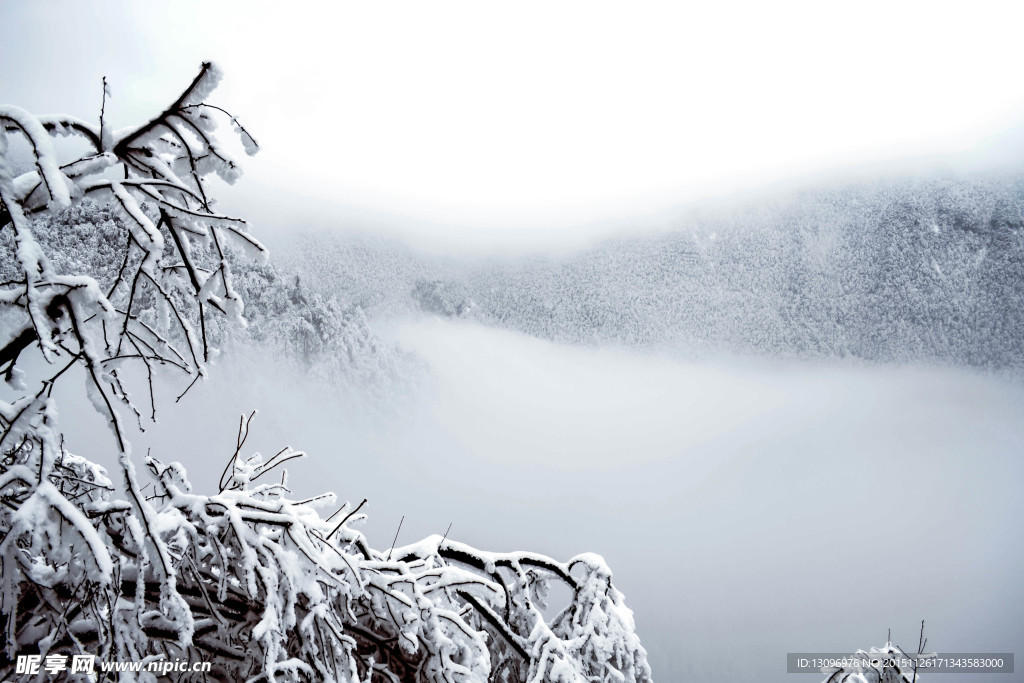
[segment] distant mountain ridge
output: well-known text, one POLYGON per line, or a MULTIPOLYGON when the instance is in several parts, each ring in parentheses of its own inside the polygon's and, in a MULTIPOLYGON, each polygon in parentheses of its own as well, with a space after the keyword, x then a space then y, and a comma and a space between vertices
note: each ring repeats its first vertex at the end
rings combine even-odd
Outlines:
POLYGON ((421 309, 440 315, 463 316, 546 339, 569 343, 668 347, 684 352, 949 363, 988 368, 1024 368, 1024 175, 990 177, 905 179, 802 192, 786 199, 683 220, 673 232, 613 239, 571 255, 506 258, 468 257, 458 260, 421 254, 397 243, 340 232, 299 235, 286 259, 313 286, 367 311, 367 315, 421 309))

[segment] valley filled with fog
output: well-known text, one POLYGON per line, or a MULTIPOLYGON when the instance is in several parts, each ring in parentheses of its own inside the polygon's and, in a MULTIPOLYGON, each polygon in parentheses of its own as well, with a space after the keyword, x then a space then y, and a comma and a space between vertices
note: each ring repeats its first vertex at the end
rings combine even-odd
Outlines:
MULTIPOLYGON (((690 212, 663 232, 616 238, 579 251, 514 256, 429 254, 349 226, 319 232, 292 226, 269 234, 272 262, 237 276, 251 326, 243 331, 219 330, 224 353, 211 374, 134 443, 164 460, 181 460, 197 485, 213 486, 233 449, 238 416, 259 409, 249 447, 271 454, 288 443, 311 457, 290 467, 290 487, 304 495, 331 489, 351 501, 369 498, 366 534, 376 547, 388 547, 404 514, 398 545, 436 533, 493 550, 531 549, 561 558, 592 550, 606 557, 631 608, 657 680, 784 681, 786 652, 837 652, 882 645, 891 627, 894 641, 911 648, 924 618, 931 648, 941 651, 1009 652, 1021 646, 1024 603, 1020 481, 1024 470, 1024 179, 1000 177, 908 179, 812 190, 732 208, 690 212)), ((79 434, 102 429, 95 415, 67 414, 61 426, 79 434)))

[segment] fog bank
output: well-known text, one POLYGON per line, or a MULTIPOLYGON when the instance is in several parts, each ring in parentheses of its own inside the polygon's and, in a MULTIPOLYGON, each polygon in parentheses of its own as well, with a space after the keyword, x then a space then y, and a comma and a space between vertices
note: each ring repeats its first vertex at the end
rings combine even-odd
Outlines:
MULTIPOLYGON (((787 681, 786 651, 842 651, 882 644, 890 626, 895 640, 909 648, 921 618, 926 620, 930 647, 940 651, 1011 652, 1022 644, 1022 502, 1017 488, 1024 472, 1024 383, 968 370, 854 363, 686 362, 633 351, 571 347, 469 323, 420 316, 396 327, 398 343, 424 361, 424 375, 396 394, 396 404, 385 410, 295 375, 254 351, 228 358, 179 405, 162 412, 160 424, 136 440, 136 450, 184 463, 198 487, 211 488, 233 448, 238 414, 260 407, 249 448, 269 453, 288 443, 311 454, 289 469, 297 496, 333 489, 344 499, 370 498, 366 531, 374 547, 388 546, 403 515, 399 544, 450 529, 454 539, 497 550, 530 549, 565 558, 586 550, 604 554, 633 610, 657 680, 787 681)), ((95 429, 91 416, 78 429, 95 429)), ((84 416, 64 416, 69 427, 84 416)))

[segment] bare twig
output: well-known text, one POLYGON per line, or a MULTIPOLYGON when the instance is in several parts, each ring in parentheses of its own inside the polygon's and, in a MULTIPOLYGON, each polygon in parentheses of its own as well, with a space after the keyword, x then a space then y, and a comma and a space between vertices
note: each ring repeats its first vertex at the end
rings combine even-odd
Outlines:
POLYGON ((387 556, 387 560, 390 561, 392 552, 395 546, 402 525, 404 521, 404 514, 401 519, 397 529, 396 528, 396 533, 390 548, 387 556))
MULTIPOLYGON (((341 529, 349 519, 355 515, 363 506, 367 502, 367 498, 365 498, 335 526, 328 535, 327 538, 331 537, 341 529)), ((396 533, 396 540, 397 538, 397 531, 396 533)))

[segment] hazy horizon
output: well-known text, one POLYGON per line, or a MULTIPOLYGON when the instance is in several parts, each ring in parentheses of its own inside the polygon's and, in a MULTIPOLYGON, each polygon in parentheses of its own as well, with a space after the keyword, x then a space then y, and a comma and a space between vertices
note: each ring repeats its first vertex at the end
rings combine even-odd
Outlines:
POLYGON ((214 60, 225 77, 212 100, 238 117, 263 146, 259 156, 244 159, 245 180, 217 191, 222 203, 260 225, 360 223, 437 251, 565 250, 623 231, 655 229, 691 202, 737 197, 837 178, 918 170, 999 167, 1024 159, 1024 100, 1016 83, 1013 28, 1024 18, 1019 2, 976 3, 968 13, 951 3, 904 2, 861 5, 856 11, 813 3, 693 5, 643 2, 626 11, 611 5, 587 3, 521 3, 511 9, 460 2, 384 6, 301 4, 286 12, 272 4, 14 3, 3 8, 5 39, 0 42, 0 99, 39 114, 65 112, 90 120, 98 119, 103 75, 111 85, 106 116, 115 129, 136 124, 159 111, 192 79, 201 60, 214 60))

